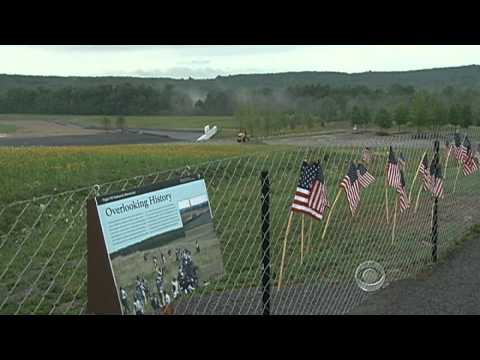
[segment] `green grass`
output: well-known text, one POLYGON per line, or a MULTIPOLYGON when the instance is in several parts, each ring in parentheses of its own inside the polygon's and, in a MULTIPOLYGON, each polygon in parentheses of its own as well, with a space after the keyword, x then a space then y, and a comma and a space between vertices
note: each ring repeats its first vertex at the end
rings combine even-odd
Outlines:
POLYGON ((6 204, 18 200, 29 199, 35 196, 56 193, 77 188, 135 176, 167 171, 167 170, 200 163, 208 161, 266 151, 274 151, 282 148, 259 145, 230 145, 188 144, 182 145, 160 144, 158 145, 132 145, 77 147, 27 147, 23 148, 5 147, 0 147, 0 167, 2 171, 0 178, 0 204, 6 204))
MULTIPOLYGON (((209 292, 259 286, 261 279, 260 256, 261 243, 260 200, 260 170, 269 170, 271 186, 271 254, 274 286, 278 280, 283 242, 293 193, 297 184, 300 162, 305 158, 312 160, 320 159, 324 168, 330 202, 334 199, 352 156, 358 160, 363 148, 328 148, 304 149, 295 147, 190 145, 184 146, 151 146, 80 148, 36 149, 1 150, 8 158, 8 181, 2 179, 6 188, 1 195, 13 198, 30 194, 41 195, 58 186, 67 189, 80 185, 97 183, 182 166, 199 164, 209 159, 226 157, 241 154, 246 156, 206 163, 193 170, 205 176, 212 207, 215 229, 221 245, 225 276, 199 291, 209 292), (41 182, 36 188, 24 189, 26 179, 41 182)), ((332 213, 332 219, 325 238, 320 238, 326 221, 305 220, 305 248, 310 247, 302 262, 300 257, 301 215, 295 215, 287 244, 284 285, 329 283, 334 286, 352 284, 356 267, 363 261, 373 260, 381 263, 387 271, 388 281, 410 277, 431 264, 431 248, 428 244, 431 228, 431 199, 425 194, 421 194, 418 212, 408 211, 397 216, 397 233, 392 241, 392 215, 395 202, 395 191, 389 191, 390 223, 386 222, 385 211, 384 172, 386 149, 376 149, 375 159, 369 169, 378 181, 363 192, 359 213, 352 219, 343 194, 332 213)), ((58 299, 58 312, 79 313, 86 299, 85 277, 86 265, 82 260, 86 253, 85 233, 86 215, 84 200, 90 194, 87 190, 59 195, 49 203, 49 198, 18 204, 8 209, 0 218, 0 245, 4 243, 0 257, 0 303, 21 277, 1 313, 15 312, 30 288, 33 294, 22 304, 21 313, 30 313, 40 301, 39 312, 48 312, 58 299), (5 233, 18 218, 18 223, 10 234, 5 233)), ((455 172, 451 162, 447 175, 445 199, 439 205, 439 258, 445 255, 475 219, 465 220, 479 212, 477 194, 479 175, 459 178, 456 195, 451 194, 455 172)), ((405 148, 396 150, 402 151, 407 159, 406 180, 409 188, 424 149, 405 148)), ((101 194, 152 182, 153 177, 114 183, 101 189, 101 194)), ((180 173, 165 173, 158 181, 180 173)), ((415 187, 414 195, 421 183, 418 178, 415 187)))
POLYGON ((4 124, 0 123, 0 133, 12 133, 16 132, 16 126, 12 124, 4 124))

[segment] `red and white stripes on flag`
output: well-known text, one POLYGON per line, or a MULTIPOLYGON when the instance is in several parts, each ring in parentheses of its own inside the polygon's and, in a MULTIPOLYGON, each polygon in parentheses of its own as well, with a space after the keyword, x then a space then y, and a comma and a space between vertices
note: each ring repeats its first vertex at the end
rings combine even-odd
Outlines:
POLYGON ((400 211, 402 212, 411 206, 408 197, 406 193, 406 185, 403 173, 394 154, 392 147, 390 147, 389 153, 389 157, 387 165, 387 177, 388 185, 392 187, 399 193, 400 197, 400 211))
POLYGON ((462 156, 463 158, 462 149, 462 144, 460 136, 458 133, 455 133, 454 137, 454 141, 455 143, 450 146, 452 146, 453 154, 455 158, 458 162, 462 162, 462 156))
POLYGON ((461 155, 460 154, 461 161, 463 164, 463 172, 465 176, 466 176, 470 175, 479 170, 479 166, 473 154, 472 147, 472 146, 467 136, 466 135, 464 141, 460 147, 460 151, 461 155))
POLYGON ((375 181, 375 178, 368 171, 366 167, 362 164, 358 164, 357 166, 358 174, 358 179, 362 189, 365 189, 375 181))
POLYGON ((400 184, 396 189, 400 196, 399 198, 400 206, 400 211, 402 212, 410 207, 410 203, 406 191, 406 185, 403 173, 403 171, 400 171, 400 184))
POLYGON ((422 175, 423 183, 423 189, 426 191, 430 191, 431 181, 430 168, 429 170, 428 158, 427 154, 425 154, 420 165, 419 173, 422 175))
POLYGON ((314 182, 311 192, 308 206, 311 210, 311 215, 318 219, 322 219, 324 213, 327 207, 329 206, 327 196, 327 192, 326 187, 324 183, 317 178, 314 182))
POLYGON ((302 165, 300 177, 295 194, 293 203, 291 209, 292 211, 304 213, 309 215, 316 219, 322 219, 326 208, 329 206, 328 204, 326 188, 324 182, 323 172, 321 166, 317 163, 309 165, 305 160, 302 165))
POLYGON ((401 181, 400 168, 397 160, 394 155, 392 147, 390 147, 389 153, 389 157, 387 165, 387 177, 388 185, 396 189, 400 186, 401 181))
POLYGON ((345 191, 350 210, 351 210, 352 216, 354 215, 359 204, 360 200, 360 184, 358 180, 358 172, 357 167, 352 162, 346 175, 343 179, 340 185, 345 191))
POLYGON ((440 162, 439 161, 439 157, 435 156, 432 160, 429 173, 430 177, 430 191, 434 197, 443 198, 444 194, 444 188, 440 162))
POLYGON ((470 153, 466 158, 464 161, 463 170, 464 175, 467 176, 468 176, 474 173, 479 170, 479 166, 476 159, 472 156, 474 155, 470 153))

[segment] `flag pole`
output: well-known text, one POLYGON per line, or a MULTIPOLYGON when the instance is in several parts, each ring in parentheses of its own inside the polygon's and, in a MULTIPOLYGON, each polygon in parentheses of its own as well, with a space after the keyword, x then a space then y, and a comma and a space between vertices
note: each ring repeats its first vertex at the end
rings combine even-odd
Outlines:
POLYGON ((412 184, 409 194, 409 201, 411 201, 411 194, 415 184, 417 178, 420 170, 421 165, 425 156, 427 153, 427 151, 425 151, 422 156, 418 167, 414 178, 412 184))
POLYGON ((306 215, 302 214, 301 227, 301 253, 300 251, 301 259, 301 264, 303 264, 304 248, 304 220, 305 216, 306 215))
POLYGON ((451 152, 452 149, 450 145, 447 155, 444 168, 444 181, 446 181, 447 168, 449 160, 449 159, 451 152))
POLYGON ((281 262, 279 277, 278 285, 278 289, 280 289, 282 281, 284 264, 286 252, 287 238, 290 231, 291 224, 293 216, 293 211, 291 211, 290 214, 288 222, 284 240, 283 247, 281 262))
MULTIPOLYGON (((456 191, 456 187, 458 179, 462 165, 463 158, 462 160, 462 157, 459 161, 459 163, 456 178, 454 184, 453 193, 457 192, 456 191)), ((460 145, 461 146, 463 145, 467 136, 465 133, 464 139, 460 145)))
POLYGON ((324 239, 327 229, 329 225, 332 213, 337 202, 341 194, 341 190, 340 188, 335 198, 334 202, 331 207, 328 215, 324 230, 322 234, 322 240, 324 239))
POLYGON ((456 178, 454 184, 453 193, 457 192, 456 191, 456 187, 457 183, 461 168, 462 163, 461 162, 460 160, 458 167, 456 178))
POLYGON ((305 255, 306 254, 310 252, 311 243, 312 239, 313 221, 313 218, 310 218, 310 223, 307 240, 305 255))
POLYGON ((397 214, 397 210, 398 196, 395 202, 394 216, 393 220, 392 235, 392 245, 394 244, 395 236, 397 214))
POLYGON ((389 216, 388 199, 388 189, 387 178, 385 181, 385 199, 386 213, 386 217, 387 225, 389 222, 389 216))
POLYGON ((416 213, 418 208, 420 195, 422 191, 423 185, 421 185, 418 192, 416 199, 415 207, 414 212, 415 213, 416 213))

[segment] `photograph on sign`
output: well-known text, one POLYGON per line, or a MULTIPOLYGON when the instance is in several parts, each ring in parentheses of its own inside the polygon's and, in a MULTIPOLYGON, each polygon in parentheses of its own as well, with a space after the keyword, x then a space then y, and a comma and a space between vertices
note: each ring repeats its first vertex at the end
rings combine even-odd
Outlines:
POLYGON ((178 181, 103 196, 97 198, 97 209, 120 301, 122 305, 123 314, 162 314, 169 308, 174 308, 177 301, 183 296, 187 295, 204 286, 208 286, 209 282, 222 276, 224 271, 220 243, 214 231, 213 220, 206 185, 202 178, 182 182, 178 181))

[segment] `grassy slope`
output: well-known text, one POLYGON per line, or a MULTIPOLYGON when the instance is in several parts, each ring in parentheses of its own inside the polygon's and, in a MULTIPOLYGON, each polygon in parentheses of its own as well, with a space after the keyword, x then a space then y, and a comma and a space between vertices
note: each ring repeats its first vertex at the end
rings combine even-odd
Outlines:
POLYGON ((274 150, 278 147, 270 147, 259 145, 173 145, 161 144, 159 145, 132 145, 81 147, 62 147, 50 148, 46 147, 8 148, 0 148, 0 167, 2 171, 0 178, 0 203, 7 203, 14 201, 95 184, 167 170, 217 159, 259 152, 274 150))
MULTIPOLYGON (((344 175, 353 149, 318 149, 314 153, 295 148, 288 151, 231 160, 214 165, 203 165, 201 171, 206 178, 213 211, 216 232, 221 242, 226 276, 212 284, 211 289, 225 289, 255 286, 260 282, 260 209, 258 172, 262 169, 269 169, 271 178, 271 233, 273 278, 277 280, 283 240, 292 195, 298 180, 298 168, 302 159, 322 159, 331 203, 338 190, 338 183, 344 175)), ((313 221, 310 249, 302 264, 300 260, 300 216, 295 216, 287 247, 286 271, 284 277, 285 284, 328 282, 352 283, 355 269, 361 261, 372 260, 380 262, 388 272, 390 280, 407 277, 430 263, 432 249, 421 242, 430 240, 431 201, 426 195, 422 195, 418 214, 409 211, 397 217, 397 238, 391 239, 391 224, 385 222, 384 181, 385 151, 378 149, 377 158, 370 170, 377 178, 377 182, 363 192, 360 211, 352 220, 343 195, 335 208, 326 238, 321 240, 324 222, 313 221)), ((87 295, 84 285, 86 266, 81 262, 86 250, 84 239, 85 214, 82 197, 84 193, 70 200, 65 196, 59 196, 36 226, 32 226, 45 200, 35 202, 22 217, 22 222, 9 237, 0 255, 0 264, 8 264, 19 248, 17 243, 24 238, 23 230, 35 229, 0 283, 0 298, 10 289, 25 266, 29 266, 3 312, 14 311, 47 263, 49 269, 40 277, 32 295, 22 308, 22 312, 28 312, 35 308, 44 292, 48 295, 40 308, 42 312, 48 311, 59 296, 62 311, 67 309, 71 301, 73 311, 80 312, 87 295), (63 263, 67 264, 53 284, 50 278, 63 263), (50 264, 47 260, 58 246, 50 264), (68 284, 70 275, 74 279, 68 284)), ((155 170, 200 162, 208 158, 219 157, 252 151, 275 149, 267 146, 231 146, 227 147, 203 146, 133 146, 131 151, 121 153, 114 147, 98 148, 94 155, 80 148, 63 149, 66 153, 59 153, 57 149, 23 149, 26 160, 20 165, 10 164, 10 175, 43 180, 47 190, 64 180, 63 186, 70 188, 77 183, 84 185, 116 178, 147 173, 155 166, 155 170), (73 164, 89 164, 69 172, 64 170, 73 164), (56 173, 47 166, 60 166, 56 173)), ((441 202, 439 227, 440 257, 452 242, 465 231, 467 215, 472 215, 477 205, 472 195, 478 185, 478 177, 460 177, 456 195, 451 195, 454 172, 450 167, 446 187, 448 196, 441 202)), ((406 180, 410 185, 423 149, 405 149, 404 155, 409 159, 406 180)), ((0 221, 0 232, 13 222, 13 210, 22 211, 23 205, 6 213, 0 221)), ((9 180, 10 192, 22 187, 14 179, 9 180)), ((394 191, 389 191, 391 215, 394 202, 394 191)), ((360 158, 360 147, 353 156, 360 158)), ((306 219, 306 230, 310 225, 310 219, 306 219)), ((417 179, 416 190, 421 183, 417 179)))

